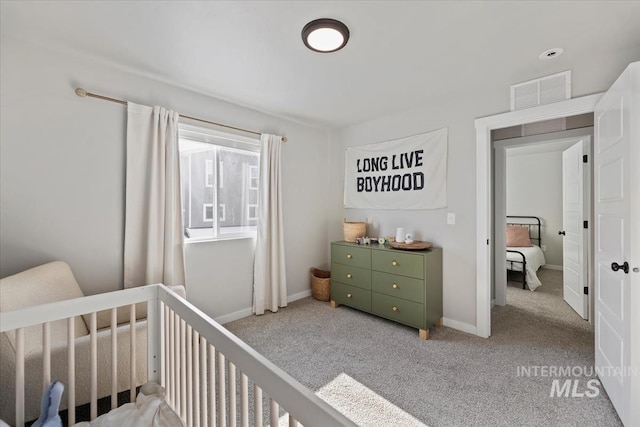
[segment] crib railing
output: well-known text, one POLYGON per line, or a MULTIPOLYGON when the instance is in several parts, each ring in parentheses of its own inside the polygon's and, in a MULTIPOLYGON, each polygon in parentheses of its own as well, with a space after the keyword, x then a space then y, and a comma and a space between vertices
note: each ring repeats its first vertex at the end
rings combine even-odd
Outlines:
MULTIPOLYGON (((129 307, 129 380, 130 400, 134 401, 137 382, 136 359, 141 354, 137 338, 136 304, 146 302, 147 312, 147 374, 147 380, 157 382, 165 388, 167 402, 189 426, 207 426, 224 427, 269 425, 354 426, 351 421, 316 396, 312 392, 188 302, 163 285, 152 285, 42 305, 9 312, 0 312, 0 332, 15 333, 15 425, 22 426, 25 421, 25 380, 33 381, 32 372, 25 372, 25 330, 32 338, 34 326, 42 329, 42 384, 46 385, 56 379, 65 383, 69 425, 75 424, 76 390, 76 374, 81 367, 76 364, 75 318, 88 314, 89 320, 90 419, 94 419, 97 415, 98 385, 108 379, 98 377, 97 313, 110 310, 111 407, 117 406, 118 384, 118 334, 122 333, 122 325, 118 325, 117 310, 122 307, 129 307), (67 378, 52 378, 51 348, 53 344, 51 337, 51 325, 61 321, 66 323, 67 378)), ((3 393, 11 392, 5 388, 3 393)))

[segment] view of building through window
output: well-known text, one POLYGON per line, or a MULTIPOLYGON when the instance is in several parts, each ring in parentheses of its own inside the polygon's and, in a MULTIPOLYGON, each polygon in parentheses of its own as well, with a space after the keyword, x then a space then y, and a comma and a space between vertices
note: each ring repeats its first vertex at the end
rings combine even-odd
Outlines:
POLYGON ((259 156, 258 147, 233 140, 234 135, 229 135, 229 139, 209 134, 205 128, 200 132, 186 131, 181 128, 179 143, 180 155, 180 169, 182 189, 183 219, 185 238, 222 238, 249 235, 255 235, 257 220, 258 178, 259 156))

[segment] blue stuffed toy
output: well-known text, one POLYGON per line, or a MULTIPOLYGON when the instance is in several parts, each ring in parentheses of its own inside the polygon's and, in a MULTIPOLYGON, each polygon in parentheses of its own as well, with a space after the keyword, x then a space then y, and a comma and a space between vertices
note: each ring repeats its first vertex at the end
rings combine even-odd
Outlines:
POLYGON ((62 421, 58 413, 59 411, 59 407, 64 390, 64 386, 60 381, 55 381, 44 390, 41 400, 41 412, 40 416, 32 425, 32 427, 62 427, 62 421))

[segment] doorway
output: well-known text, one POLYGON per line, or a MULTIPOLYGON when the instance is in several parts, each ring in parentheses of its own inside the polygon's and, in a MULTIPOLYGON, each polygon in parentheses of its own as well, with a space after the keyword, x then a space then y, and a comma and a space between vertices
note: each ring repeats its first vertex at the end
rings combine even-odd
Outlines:
POLYGON ((528 109, 501 114, 475 120, 477 145, 476 156, 477 169, 476 182, 477 205, 476 214, 477 221, 476 225, 477 233, 476 247, 477 259, 476 279, 477 283, 476 308, 476 335, 487 338, 491 335, 491 319, 492 283, 496 276, 494 270, 494 250, 493 240, 496 230, 495 239, 500 240, 500 229, 495 229, 493 219, 493 207, 494 193, 492 183, 493 156, 491 143, 493 130, 499 129, 594 112, 596 104, 603 94, 596 94, 528 109))
POLYGON ((579 120, 585 127, 524 137, 500 139, 493 142, 494 172, 494 266, 494 287, 492 293, 494 305, 503 306, 507 303, 508 275, 522 283, 521 288, 529 292, 534 291, 545 284, 537 276, 542 268, 559 272, 543 274, 555 288, 560 284, 558 291, 565 302, 583 319, 591 319, 589 311, 592 285, 591 238, 591 190, 592 162, 588 162, 593 131, 593 114, 586 114, 579 120), (505 244, 516 231, 526 233, 529 238, 524 247, 508 247, 514 243, 505 244))

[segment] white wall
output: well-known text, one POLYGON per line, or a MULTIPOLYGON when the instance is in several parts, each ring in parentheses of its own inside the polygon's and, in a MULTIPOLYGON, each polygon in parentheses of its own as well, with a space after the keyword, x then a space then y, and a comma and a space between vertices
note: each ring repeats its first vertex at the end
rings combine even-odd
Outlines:
POLYGON ((562 151, 551 151, 535 153, 518 154, 519 150, 515 148, 507 150, 506 165, 506 206, 508 215, 538 216, 542 222, 541 232, 542 236, 542 244, 546 246, 545 258, 548 265, 562 266, 562 239, 557 232, 562 229, 562 151))
MULTIPOLYGON (((256 130, 286 135, 289 140, 282 152, 286 252, 289 295, 310 290, 308 267, 327 264, 326 213, 327 189, 326 184, 327 132, 305 126, 133 74, 95 60, 66 52, 53 52, 2 36, 0 65, 1 116, 0 151, 0 276, 6 276, 48 261, 64 260, 69 263, 86 294, 122 289, 124 214, 126 108, 117 104, 76 96, 73 88, 81 86, 90 91, 147 105, 162 105, 182 113, 256 130)), ((239 240, 189 244, 186 251, 188 294, 193 302, 214 317, 251 307, 254 239, 239 240)))

